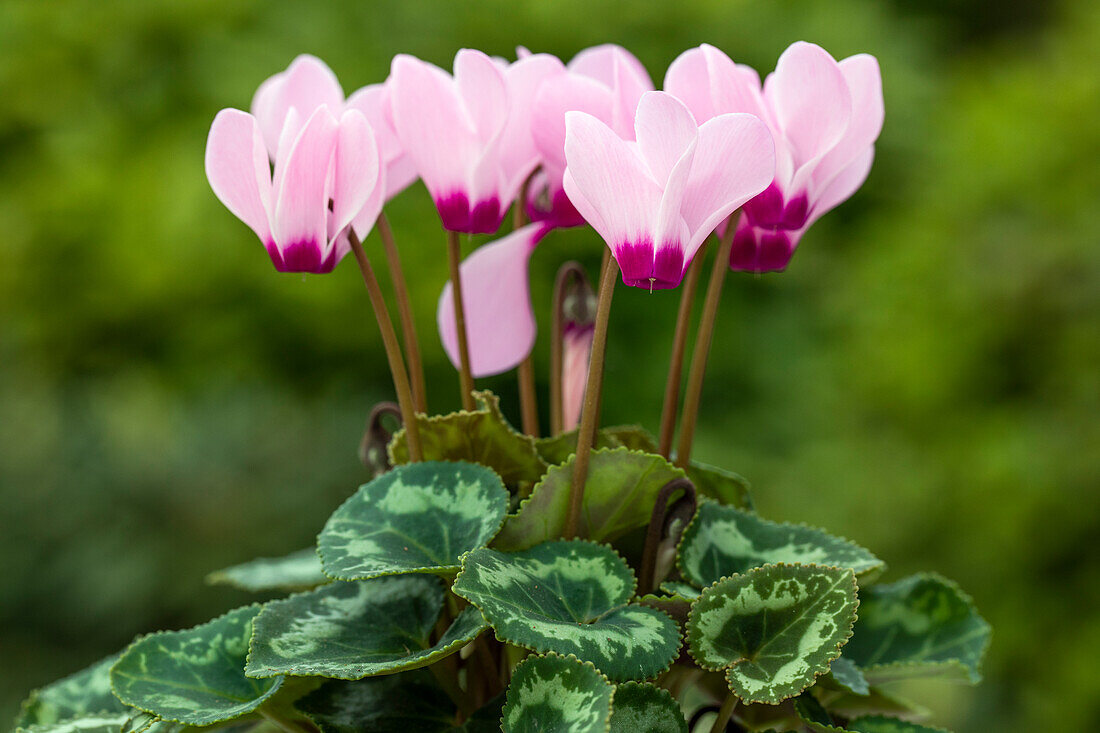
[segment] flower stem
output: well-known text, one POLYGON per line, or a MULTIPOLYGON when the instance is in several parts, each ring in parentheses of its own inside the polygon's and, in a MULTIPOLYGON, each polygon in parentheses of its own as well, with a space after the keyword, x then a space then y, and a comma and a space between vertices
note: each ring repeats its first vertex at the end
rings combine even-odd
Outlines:
POLYGON ((584 278, 583 267, 577 261, 567 261, 561 265, 557 273, 553 291, 551 333, 550 384, 550 425, 551 435, 557 435, 562 432, 564 423, 563 378, 564 305, 571 279, 584 278))
POLYGON ((736 695, 731 691, 717 713, 717 717, 711 729, 711 733, 720 733, 725 730, 739 701, 736 695))
POLYGON ((664 397, 659 437, 659 453, 667 459, 671 451, 682 376, 683 360, 686 344, 690 318, 699 276, 703 265, 706 242, 696 253, 690 266, 683 286, 674 334, 672 350, 664 397))
POLYGON ((414 404, 418 412, 427 413, 426 389, 424 373, 416 330, 406 283, 398 250, 395 244, 392 230, 384 213, 380 213, 377 222, 377 227, 383 243, 385 254, 390 271, 399 314, 414 404))
POLYGON ((619 269, 614 259, 607 259, 601 277, 595 327, 577 445, 571 489, 569 511, 563 538, 573 539, 577 533, 590 456, 598 423, 610 309, 616 279, 619 269))
MULTIPOLYGON (((534 364, 532 350, 518 366, 517 373, 518 378, 522 423, 524 432, 533 437, 538 437, 539 431, 539 426, 534 364)), ((520 229, 527 224, 526 205, 528 187, 530 176, 522 184, 516 201, 513 205, 513 231, 520 229)))
POLYGON ((398 400, 402 418, 406 431, 410 460, 414 462, 422 461, 422 456, 419 431, 408 377, 395 332, 378 282, 370 263, 359 239, 349 227, 348 236, 352 250, 359 266, 381 333, 398 400))
POLYGON ((447 250, 452 290, 460 365, 460 385, 463 410, 473 411, 475 407, 473 395, 474 383, 471 371, 462 291, 460 271, 460 262, 461 258, 459 236, 457 232, 447 230, 447 250))
POLYGON ((709 354, 717 312, 724 280, 729 267, 729 257, 736 226, 736 222, 732 215, 727 222, 726 230, 720 241, 709 283, 695 343, 685 393, 676 463, 681 469, 689 463, 707 361, 709 354))

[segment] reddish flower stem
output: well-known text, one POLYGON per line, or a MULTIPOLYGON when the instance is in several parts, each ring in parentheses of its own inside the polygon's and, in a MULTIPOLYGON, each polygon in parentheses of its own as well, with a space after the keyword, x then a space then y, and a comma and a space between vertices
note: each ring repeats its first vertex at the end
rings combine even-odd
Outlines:
POLYGON ((453 306, 456 322, 457 341, 460 360, 459 374, 462 405, 464 410, 473 411, 475 407, 473 395, 474 383, 471 370, 461 281, 460 270, 461 251, 458 233, 447 229, 447 252, 452 286, 453 306))
POLYGON ((683 366, 683 362, 691 313, 698 281, 703 264, 706 247, 706 242, 696 253, 687 273, 683 286, 674 334, 672 350, 666 383, 659 436, 659 453, 667 459, 670 455, 676 420, 683 366))
POLYGON ((392 230, 384 213, 380 213, 376 223, 383 245, 390 272, 398 309, 414 404, 418 412, 427 413, 426 387, 421 355, 406 282, 398 250, 395 244, 392 230))

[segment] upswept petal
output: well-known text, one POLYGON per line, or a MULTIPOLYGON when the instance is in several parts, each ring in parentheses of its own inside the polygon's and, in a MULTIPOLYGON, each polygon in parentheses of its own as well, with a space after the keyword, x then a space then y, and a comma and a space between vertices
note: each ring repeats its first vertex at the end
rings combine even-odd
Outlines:
POLYGON ((611 100, 612 104, 610 117, 603 118, 620 137, 629 140, 634 138, 634 114, 642 94, 655 89, 648 73, 639 60, 623 47, 613 44, 604 44, 582 50, 566 65, 569 71, 597 80, 612 91, 611 100))
POLYGON ((297 56, 286 70, 270 78, 261 85, 253 99, 252 110, 260 125, 269 153, 275 155, 287 112, 292 108, 297 109, 301 119, 308 119, 319 106, 326 105, 335 113, 341 109, 344 102, 344 94, 336 76, 326 64, 315 56, 304 54, 297 56))
POLYGON ((257 120, 250 114, 234 109, 224 109, 217 114, 210 129, 205 154, 205 170, 210 184, 216 196, 231 212, 252 229, 265 244, 271 239, 271 226, 269 214, 271 207, 271 176, 268 155, 257 120))
POLYGON ((811 211, 807 226, 835 207, 849 198, 859 189, 868 176, 874 159, 874 147, 868 147, 835 176, 831 180, 819 194, 818 198, 811 211))
POLYGON ((496 139, 502 132, 507 122, 510 111, 508 91, 504 76, 499 66, 483 52, 472 49, 461 49, 456 55, 454 61, 454 82, 465 109, 481 143, 487 143, 496 139))
POLYGON ((322 252, 326 247, 328 238, 327 227, 328 201, 331 195, 333 158, 337 140, 338 122, 326 105, 317 109, 307 121, 288 152, 276 196, 274 223, 274 238, 286 269, 294 271, 319 271, 323 263, 322 252))
POLYGON ((818 186, 825 186, 835 176, 875 142, 883 126, 884 114, 881 75, 877 58, 867 54, 857 54, 841 61, 838 66, 847 83, 851 95, 852 115, 851 122, 843 138, 825 156, 816 166, 813 179, 818 186))
POLYGON ((393 126, 404 149, 430 192, 437 202, 443 197, 466 188, 468 173, 476 163, 479 147, 476 132, 450 77, 439 68, 408 55, 398 55, 393 60, 389 85, 393 126))
POLYGON ((731 112, 743 112, 755 115, 767 124, 773 117, 764 98, 759 76, 755 70, 745 65, 736 64, 721 50, 708 44, 704 44, 700 46, 707 63, 709 84, 716 114, 731 112))
POLYGON ((704 123, 699 129, 699 140, 682 209, 682 213, 692 235, 687 247, 686 259, 690 260, 709 234, 736 209, 768 187, 774 174, 775 162, 774 144, 767 126, 756 117, 745 113, 732 113, 718 116, 704 123))
POLYGON ((383 171, 380 164, 380 157, 373 133, 364 115, 356 110, 347 110, 340 118, 335 150, 333 170, 333 184, 331 194, 332 212, 329 218, 328 236, 331 241, 354 220, 358 225, 356 231, 362 239, 368 233, 380 209, 384 190, 383 171))
POLYGON ((534 101, 532 127, 533 140, 545 166, 562 171, 566 166, 564 150, 566 133, 565 124, 565 113, 569 111, 583 111, 607 122, 611 117, 611 96, 607 87, 594 79, 574 73, 565 73, 546 80, 539 89, 534 101))
POLYGON ((675 167, 698 137, 698 127, 692 115, 683 102, 667 92, 651 91, 642 95, 637 108, 634 125, 639 150, 649 169, 654 180, 663 187, 675 167))
POLYGON ((409 186, 417 177, 415 167, 405 152, 389 118, 385 112, 388 101, 389 92, 386 84, 373 84, 359 89, 348 98, 345 108, 358 110, 364 115, 374 134, 380 158, 385 166, 385 199, 389 200, 409 186))
POLYGON ((509 118, 501 137, 501 165, 504 178, 502 196, 505 201, 512 200, 526 179, 539 163, 540 154, 534 138, 534 128, 536 117, 535 101, 543 84, 558 76, 566 77, 564 64, 557 58, 548 54, 534 54, 525 57, 510 65, 505 72, 510 108, 509 118))
POLYGON ((614 250, 626 244, 635 244, 651 236, 650 228, 660 204, 662 191, 651 177, 639 155, 603 122, 583 112, 567 112, 566 117, 567 131, 565 149, 568 166, 564 180, 565 191, 576 208, 614 250))
POLYGON ((702 121, 708 120, 717 114, 712 98, 708 64, 702 47, 685 50, 669 66, 664 79, 664 90, 680 99, 688 108, 696 119, 702 121))
MULTIPOLYGON (((460 267, 471 368, 474 377, 490 376, 514 368, 529 354, 535 342, 536 326, 530 298, 527 269, 530 256, 539 241, 549 229, 541 224, 530 224, 497 241, 482 246, 464 260, 460 267)), ((447 281, 440 298, 437 311, 437 321, 443 346, 451 361, 457 366, 459 361, 451 282, 447 281)))
POLYGON ((836 62, 825 50, 814 44, 796 41, 778 59, 775 72, 769 76, 764 86, 764 95, 768 99, 778 127, 794 153, 794 171, 809 163, 817 160, 837 144, 847 129, 851 119, 852 105, 847 83, 836 62))

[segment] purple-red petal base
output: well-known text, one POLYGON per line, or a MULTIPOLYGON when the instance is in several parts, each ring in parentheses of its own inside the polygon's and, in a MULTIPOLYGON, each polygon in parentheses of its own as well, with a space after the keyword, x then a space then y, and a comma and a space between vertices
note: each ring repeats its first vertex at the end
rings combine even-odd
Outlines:
POLYGON ((684 263, 682 249, 677 245, 664 245, 654 251, 653 241, 647 237, 635 242, 625 242, 613 248, 612 252, 620 268, 624 284, 649 290, 676 288, 682 280, 684 263))
POLYGON ((500 200, 496 197, 476 202, 471 210, 469 197, 463 192, 453 192, 437 199, 435 203, 444 227, 451 231, 473 234, 483 234, 494 233, 499 229, 503 216, 500 200))
POLYGON ((320 243, 313 240, 301 240, 284 247, 281 252, 273 241, 266 242, 265 246, 277 271, 287 273, 301 273, 324 274, 331 272, 337 263, 335 246, 323 260, 321 254, 325 247, 324 243, 320 243))

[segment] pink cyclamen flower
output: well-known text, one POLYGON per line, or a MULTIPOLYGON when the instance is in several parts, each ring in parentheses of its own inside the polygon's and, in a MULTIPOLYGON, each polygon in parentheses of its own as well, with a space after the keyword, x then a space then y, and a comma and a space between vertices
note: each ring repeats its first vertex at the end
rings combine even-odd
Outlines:
MULTIPOLYGON (((536 324, 529 293, 528 264, 531 254, 550 227, 534 222, 517 230, 503 238, 480 247, 460 264, 460 273, 463 289, 468 348, 473 376, 478 378, 508 371, 524 360, 534 346, 536 334, 536 324)), ((438 302, 437 321, 442 343, 449 358, 456 367, 460 364, 457 342, 457 332, 451 284, 448 280, 438 302)))
POLYGON ((524 181, 539 162, 531 134, 530 116, 535 91, 543 79, 561 69, 561 61, 544 54, 531 55, 510 65, 500 64, 478 50, 463 49, 455 56, 453 76, 435 66, 405 54, 393 59, 389 84, 389 109, 394 129, 415 168, 431 193, 445 228, 466 233, 491 233, 498 229, 505 211, 515 198, 524 181))
POLYGON ((785 270, 805 230, 819 217, 851 196, 868 177, 874 154, 873 146, 883 125, 884 112, 880 72, 876 58, 862 53, 837 62, 822 47, 799 41, 785 51, 762 86, 754 69, 736 64, 718 49, 708 45, 686 51, 672 63, 666 76, 665 89, 681 98, 700 121, 728 112, 747 112, 759 116, 770 128, 776 144, 776 173, 774 181, 762 194, 746 204, 735 235, 730 264, 732 269, 756 272, 785 270))
POLYGON ((289 111, 275 158, 274 179, 260 124, 252 115, 235 109, 221 110, 212 124, 206 148, 205 168, 210 185, 223 204, 258 235, 279 272, 329 273, 351 248, 345 234, 353 219, 365 210, 373 211, 372 221, 380 209, 383 189, 378 151, 370 128, 362 113, 350 109, 337 119, 326 105, 321 105, 299 126, 296 109, 289 111))
MULTIPOLYGON (((305 54, 297 56, 286 70, 274 75, 262 83, 253 97, 251 111, 260 126, 270 157, 275 158, 279 141, 290 112, 294 108, 298 122, 308 119, 319 106, 326 105, 335 115, 351 108, 360 111, 372 128, 380 157, 385 168, 385 200, 390 200, 416 180, 416 172, 384 112, 388 97, 387 84, 372 84, 358 90, 345 100, 343 90, 336 76, 323 61, 312 55, 305 54)), ((363 237, 373 225, 372 220, 367 222, 355 221, 356 228, 363 237)))
POLYGON ((562 227, 577 226, 586 223, 564 193, 562 181, 566 165, 564 149, 566 132, 564 115, 568 111, 584 111, 603 121, 620 137, 627 140, 634 140, 633 122, 638 102, 644 92, 653 90, 653 84, 641 63, 625 49, 611 43, 582 50, 569 62, 564 71, 544 81, 535 98, 532 120, 534 141, 541 158, 542 168, 534 177, 528 193, 527 210, 531 219, 562 227))
POLYGON ((766 188, 774 176, 775 161, 773 144, 767 126, 750 114, 722 114, 698 126, 684 103, 665 92, 645 92, 639 103, 635 119, 636 144, 622 140, 603 122, 585 112, 567 112, 565 153, 568 165, 563 179, 565 192, 580 213, 606 241, 621 269, 624 284, 647 288, 670 288, 679 285, 685 268, 708 235, 737 208, 766 188))

